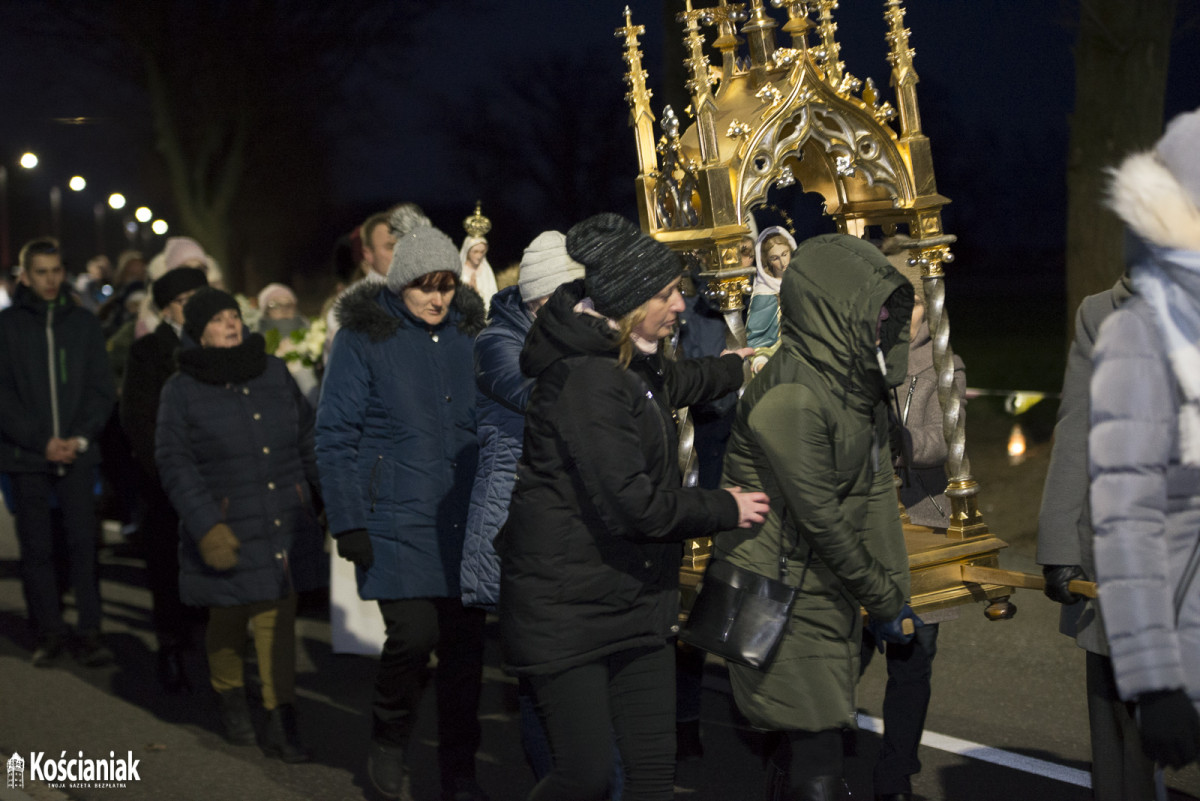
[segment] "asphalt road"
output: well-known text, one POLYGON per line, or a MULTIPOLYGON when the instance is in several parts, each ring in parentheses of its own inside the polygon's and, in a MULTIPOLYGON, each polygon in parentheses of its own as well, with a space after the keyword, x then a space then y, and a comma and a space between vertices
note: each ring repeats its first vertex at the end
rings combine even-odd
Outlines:
MULTIPOLYGON (((25 789, 0 787, 0 799, 102 799, 109 801, 356 799, 364 797, 363 757, 368 727, 367 709, 374 672, 374 659, 330 654, 328 618, 318 603, 299 620, 299 714, 304 737, 317 754, 315 763, 292 767, 263 757, 257 749, 228 746, 219 736, 211 691, 203 687, 185 696, 164 696, 153 679, 153 641, 140 561, 103 553, 101 575, 107 640, 118 656, 115 666, 89 670, 74 665, 46 670, 32 668, 11 518, 0 511, 0 754, 45 752, 47 758, 133 753, 140 778, 120 788, 48 788, 25 773, 25 789)), ((1021 609, 1013 621, 987 622, 980 606, 965 607, 960 619, 942 625, 921 773, 913 787, 921 798, 979 801, 1026 799, 1087 799, 1086 778, 1089 756, 1083 681, 1083 653, 1056 632, 1057 608, 1036 593, 1023 592, 1013 598, 1021 609)), ((702 708, 706 759, 679 766, 677 798, 700 801, 762 798, 761 737, 738 719, 722 664, 709 662, 702 708)), ((523 800, 533 782, 521 754, 516 722, 515 683, 498 670, 493 627, 482 707, 484 746, 479 758, 479 779, 495 801, 523 800)), ((427 698, 427 713, 409 759, 415 801, 438 799, 431 698, 427 698)), ((871 798, 870 769, 879 739, 865 729, 858 736, 859 754, 849 762, 848 781, 856 799, 871 798)), ((885 669, 877 659, 860 684, 860 706, 866 716, 880 715, 885 669)), ((1168 778, 1176 799, 1200 796, 1200 773, 1194 768, 1168 778)), ((1005 554, 1005 567, 1033 570, 1032 553, 1028 545, 1005 554)), ((203 682, 204 664, 199 641, 190 656, 192 673, 203 682)))

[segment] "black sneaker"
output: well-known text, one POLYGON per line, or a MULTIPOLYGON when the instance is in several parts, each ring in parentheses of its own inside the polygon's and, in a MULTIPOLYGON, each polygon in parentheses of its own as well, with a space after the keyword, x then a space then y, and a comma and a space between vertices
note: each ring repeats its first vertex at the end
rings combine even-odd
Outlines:
POLYGON ((75 659, 81 665, 87 667, 98 667, 107 665, 113 662, 115 656, 103 643, 98 633, 81 634, 75 646, 75 659))
POLYGON ((50 637, 40 640, 31 657, 31 662, 34 667, 45 668, 54 667, 61 662, 65 649, 62 637, 50 637))

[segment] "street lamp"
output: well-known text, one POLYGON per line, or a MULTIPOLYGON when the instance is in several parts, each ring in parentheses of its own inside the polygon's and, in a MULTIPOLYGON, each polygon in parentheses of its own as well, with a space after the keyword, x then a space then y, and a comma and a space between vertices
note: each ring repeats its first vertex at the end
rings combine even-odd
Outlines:
POLYGON ((37 155, 31 152, 27 152, 22 155, 19 164, 26 169, 33 169, 38 165, 39 161, 37 155))
POLYGON ((69 180, 68 185, 72 191, 79 192, 86 188, 87 182, 82 176, 76 175, 69 180))
POLYGON ((126 199, 121 193, 112 193, 108 199, 108 206, 114 210, 121 210, 126 204, 126 199))
POLYGON ((168 225, 166 221, 161 219, 157 219, 152 222, 151 229, 156 235, 163 235, 167 233, 168 229, 168 225))
POLYGON ((134 213, 135 218, 140 222, 143 223, 149 222, 153 216, 152 211, 147 207, 138 207, 134 213))

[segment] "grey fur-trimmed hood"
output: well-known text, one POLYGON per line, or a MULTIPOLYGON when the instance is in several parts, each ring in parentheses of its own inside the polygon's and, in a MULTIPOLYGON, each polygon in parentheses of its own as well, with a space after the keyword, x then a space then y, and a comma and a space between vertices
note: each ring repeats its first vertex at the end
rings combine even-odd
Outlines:
MULTIPOLYGON (((363 332, 373 342, 380 342, 390 337, 403 326, 418 326, 417 321, 405 311, 396 316, 380 302, 380 293, 391 293, 385 284, 364 282, 346 292, 338 304, 335 314, 341 328, 363 332)), ((456 327, 460 331, 474 338, 486 325, 486 312, 481 296, 471 287, 460 284, 456 290, 447 321, 456 320, 456 327)), ((396 305, 403 309, 403 301, 397 296, 393 295, 396 305)))
POLYGON ((1140 237, 1158 246, 1200 252, 1200 210, 1186 190, 1152 150, 1128 156, 1118 168, 1111 170, 1112 180, 1109 190, 1108 205, 1140 237))

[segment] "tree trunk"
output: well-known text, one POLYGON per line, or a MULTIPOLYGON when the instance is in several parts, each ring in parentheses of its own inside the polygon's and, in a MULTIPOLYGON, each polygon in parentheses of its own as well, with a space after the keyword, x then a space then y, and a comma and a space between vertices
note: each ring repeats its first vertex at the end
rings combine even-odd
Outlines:
POLYGON ((1081 19, 1076 54, 1076 105, 1072 116, 1067 171, 1067 313, 1072 332, 1075 312, 1084 297, 1110 288, 1124 271, 1124 226, 1104 204, 1108 182, 1107 169, 1116 166, 1129 153, 1149 148, 1162 133, 1165 92, 1171 34, 1176 12, 1176 0, 1080 0, 1081 19))

